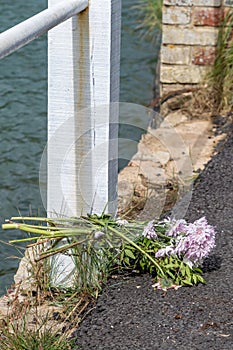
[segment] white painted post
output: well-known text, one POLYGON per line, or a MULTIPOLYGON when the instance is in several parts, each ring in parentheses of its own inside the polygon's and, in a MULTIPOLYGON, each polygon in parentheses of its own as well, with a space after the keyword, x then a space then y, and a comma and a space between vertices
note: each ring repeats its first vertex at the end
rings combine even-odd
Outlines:
MULTIPOLYGON (((51 30, 48 37, 48 170, 47 212, 49 216, 56 215, 78 216, 93 211, 100 214, 106 208, 106 212, 115 213, 117 196, 117 134, 118 112, 117 104, 110 104, 119 101, 119 70, 120 48, 120 19, 121 13, 120 0, 90 0, 88 8, 76 16, 51 30)), ((59 0, 49 0, 49 6, 57 4, 59 0)))
MULTIPOLYGON (((121 4, 120 0, 89 0, 89 7, 78 15, 51 30, 48 36, 48 145, 47 154, 48 158, 47 173, 47 208, 48 216, 77 216, 92 212, 99 214, 104 210, 115 215, 117 202, 117 155, 119 83, 120 41, 120 28, 121 4)), ((57 277, 53 280, 56 285, 67 286, 72 283, 73 265, 70 257, 60 255, 57 264, 57 277)), ((59 0, 49 0, 49 6, 56 4, 59 0)))

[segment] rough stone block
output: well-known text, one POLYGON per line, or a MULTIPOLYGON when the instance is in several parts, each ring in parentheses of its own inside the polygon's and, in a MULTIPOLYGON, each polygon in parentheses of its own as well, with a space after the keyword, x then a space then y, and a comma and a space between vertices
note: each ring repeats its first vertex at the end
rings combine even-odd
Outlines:
POLYGON ((169 7, 164 7, 163 12, 163 17, 162 22, 165 24, 189 24, 191 19, 191 7, 178 7, 173 6, 169 7))
MULTIPOLYGON (((162 96, 166 96, 166 95, 171 93, 172 92, 176 92, 174 91, 185 89, 183 88, 191 89, 191 90, 195 87, 191 84, 177 84, 171 83, 173 84, 166 83, 162 83, 160 89, 160 95, 162 96)), ((160 107, 163 108, 163 105, 160 107)))
POLYGON ((147 184, 147 185, 164 186, 166 185, 166 182, 165 171, 155 163, 151 161, 142 161, 140 164, 140 173, 138 173, 144 177, 147 184))
MULTIPOLYGON (((220 7, 221 5, 221 0, 164 0, 163 3, 164 5, 171 6, 199 6, 220 7)), ((233 3, 233 0, 225 0, 225 4, 229 2, 229 3, 233 3)))
POLYGON ((191 55, 192 57, 192 63, 196 65, 213 65, 215 59, 216 49, 212 47, 194 47, 193 46, 191 55))
POLYGON ((220 8, 205 8, 199 9, 201 8, 196 8, 194 11, 193 17, 194 25, 209 26, 219 26, 223 19, 224 15, 224 9, 220 8))
POLYGON ((193 5, 196 6, 212 7, 220 7, 221 5, 221 0, 193 0, 193 5))
POLYGON ((233 5, 233 0, 225 0, 224 2, 224 6, 227 6, 232 7, 233 5))
POLYGON ((205 67, 193 66, 168 66, 162 65, 161 68, 161 72, 160 79, 162 83, 176 83, 185 84, 187 83, 192 84, 196 84, 200 83, 203 77, 206 72, 206 68, 205 67))
POLYGON ((164 0, 163 3, 165 5, 183 6, 192 6, 193 4, 193 0, 164 0))
MULTIPOLYGON (((176 111, 171 113, 166 117, 166 121, 172 125, 173 126, 177 126, 182 123, 187 122, 188 120, 187 116, 181 113, 183 112, 180 111, 176 111)), ((163 125, 160 126, 163 127, 163 125)))
POLYGON ((124 211, 129 207, 133 197, 134 193, 134 186, 133 182, 132 182, 127 179, 122 179, 122 180, 118 182, 118 210, 120 211, 124 211))
POLYGON ((218 33, 218 29, 216 28, 199 28, 199 27, 192 30, 193 29, 183 28, 175 28, 168 25, 163 25, 163 33, 162 40, 163 44, 191 45, 210 46, 214 46, 216 43, 216 41, 218 33))
POLYGON ((162 63, 171 64, 179 64, 188 65, 190 62, 190 47, 178 47, 174 45, 170 45, 166 46, 162 46, 161 51, 161 61, 162 63))
POLYGON ((169 154, 166 153, 168 152, 160 151, 154 152, 153 154, 147 153, 142 153, 139 151, 132 157, 132 161, 139 162, 138 165, 140 165, 140 162, 143 161, 151 161, 155 163, 159 163, 159 166, 166 164, 169 160, 169 154))

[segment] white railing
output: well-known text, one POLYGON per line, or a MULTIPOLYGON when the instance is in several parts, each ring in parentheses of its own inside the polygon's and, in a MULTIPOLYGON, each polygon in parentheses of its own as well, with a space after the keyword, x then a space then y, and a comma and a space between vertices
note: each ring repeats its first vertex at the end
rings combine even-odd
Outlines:
POLYGON ((87 8, 88 4, 88 0, 71 0, 69 1, 63 1, 57 4, 51 8, 47 9, 17 25, 11 28, 0 35, 0 59, 8 55, 42 35, 54 27, 87 8))
POLYGON ((43 34, 55 26, 48 34, 48 124, 47 205, 48 215, 58 214, 67 215, 78 215, 93 211, 100 213, 104 210, 114 213, 116 209, 117 167, 117 138, 118 106, 113 102, 118 102, 119 90, 120 17, 120 0, 83 0, 71 0, 67 1, 49 0, 48 4, 49 8, 6 31, 0 34, 0 57, 2 58, 43 34))
MULTIPOLYGON (((104 210, 113 214, 116 212, 117 194, 117 157, 119 80, 121 0, 49 0, 48 9, 15 26, 0 35, 0 58, 6 56, 49 30, 48 37, 48 142, 46 151, 47 157, 47 210, 48 216, 58 215, 77 216, 93 211, 98 214, 104 210)), ((70 262, 66 260, 63 265, 68 266, 70 262)))

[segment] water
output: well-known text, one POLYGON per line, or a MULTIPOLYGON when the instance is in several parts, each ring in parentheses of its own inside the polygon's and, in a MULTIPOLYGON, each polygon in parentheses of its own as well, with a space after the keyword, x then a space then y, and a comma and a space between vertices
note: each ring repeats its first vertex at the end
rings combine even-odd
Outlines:
MULTIPOLYGON (((46 63, 47 51, 46 35, 0 61, 0 127, 1 138, 0 147, 0 224, 7 218, 16 215, 45 214, 41 201, 38 182, 39 165, 42 153, 46 143, 47 93, 47 70, 46 63)), ((153 96, 152 90, 153 86, 155 61, 158 49, 149 42, 141 41, 132 30, 133 17, 129 9, 131 5, 131 0, 123 0, 122 17, 121 81, 120 101, 129 102, 145 105, 150 101, 153 96)), ((6 1, 0 0, 0 33, 47 7, 46 0, 28 0, 6 1)), ((0 295, 4 293, 13 281, 13 276, 18 264, 18 258, 22 254, 7 244, 0 243, 0 295)), ((9 239, 20 238, 20 233, 15 231, 9 232, 0 230, 1 234, 0 240, 7 242, 9 239)), ((142 125, 144 128, 148 121, 142 120, 142 125)), ((135 123, 130 119, 123 122, 135 123)))

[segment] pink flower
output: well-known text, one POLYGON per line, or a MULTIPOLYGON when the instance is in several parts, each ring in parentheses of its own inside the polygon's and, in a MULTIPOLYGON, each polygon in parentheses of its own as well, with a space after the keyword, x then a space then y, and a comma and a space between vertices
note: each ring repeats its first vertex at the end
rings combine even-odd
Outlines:
POLYGON ((160 258, 165 256, 172 255, 175 253, 174 247, 172 246, 167 246, 164 248, 162 248, 157 251, 155 255, 156 258, 160 258))
POLYGON ((94 234, 94 239, 98 240, 100 238, 104 235, 105 235, 105 233, 101 231, 96 231, 94 234))
POLYGON ((118 218, 116 221, 117 224, 121 226, 129 224, 129 222, 127 220, 118 218))
POLYGON ((169 223, 171 227, 169 231, 166 232, 166 234, 167 236, 176 237, 182 232, 186 233, 187 225, 188 225, 186 221, 182 219, 176 221, 174 220, 170 221, 170 223, 169 223))
POLYGON ((187 226, 186 235, 180 238, 176 247, 175 250, 178 256, 183 256, 184 262, 188 264, 192 269, 193 265, 197 266, 201 264, 204 258, 208 256, 210 252, 215 246, 215 232, 214 227, 208 224, 206 218, 204 217, 187 226))
POLYGON ((144 229, 142 235, 147 238, 150 239, 157 239, 158 237, 156 231, 155 233, 154 225, 154 221, 150 221, 144 229))

